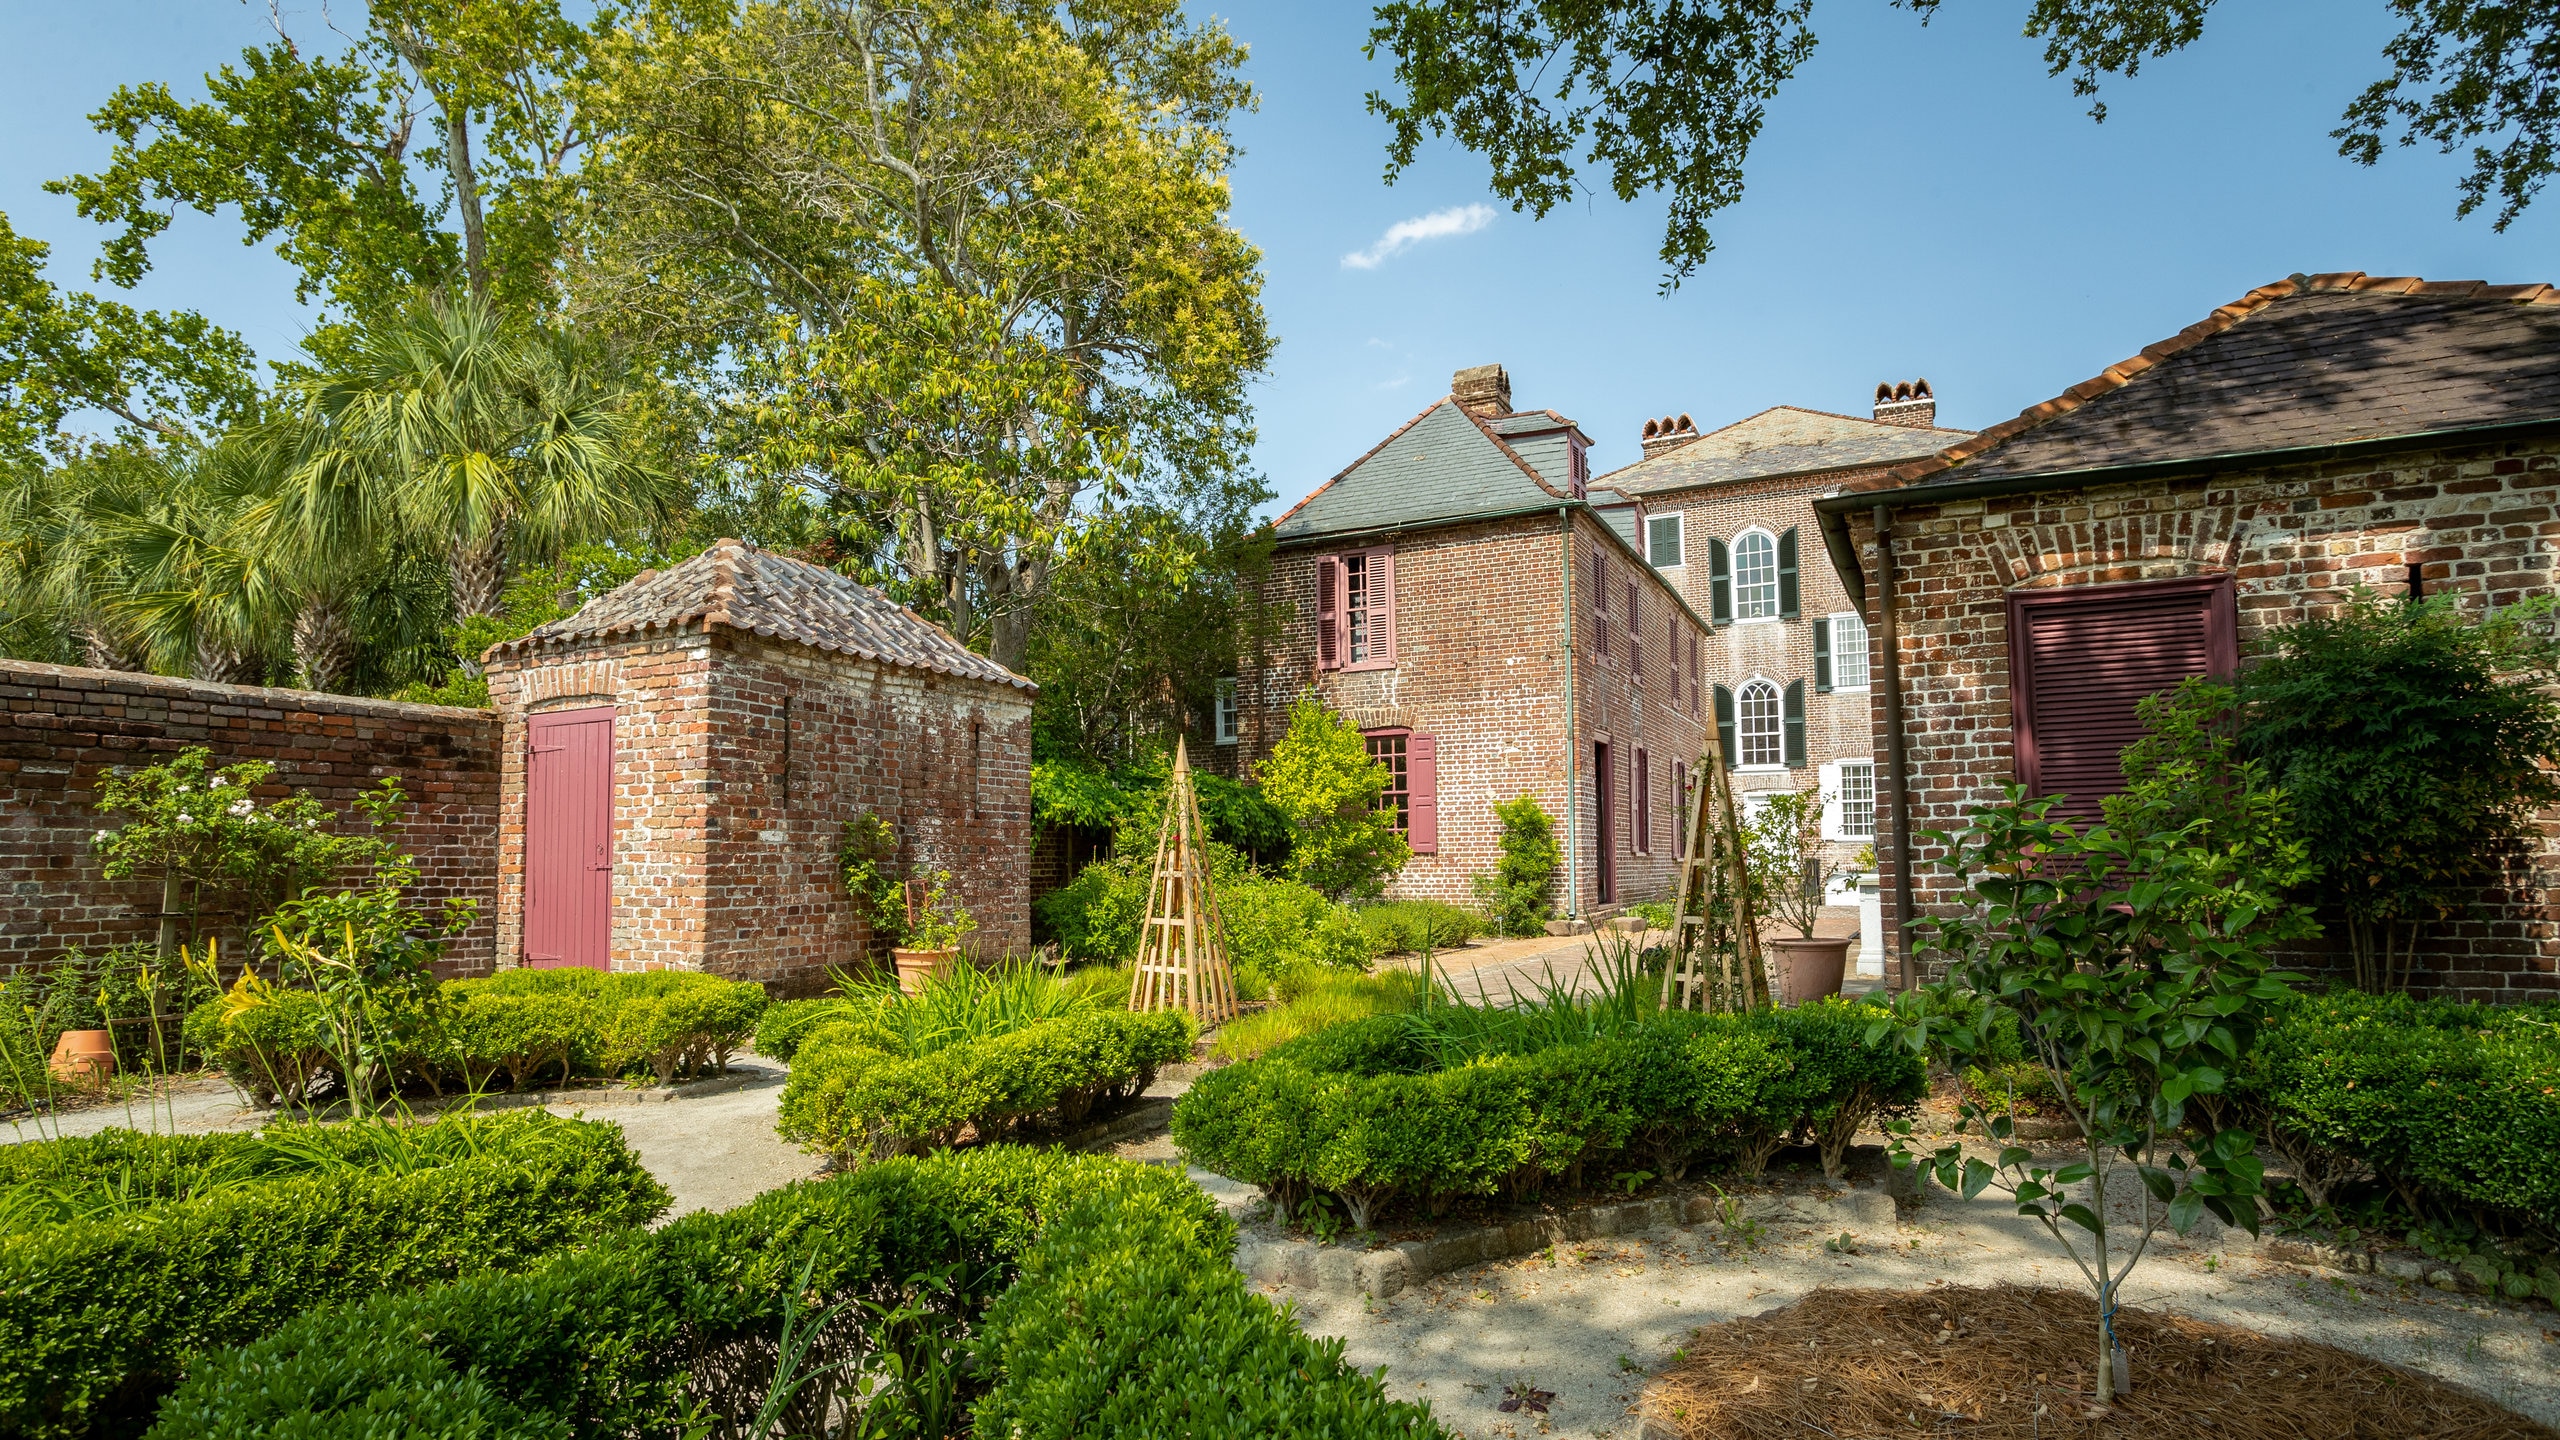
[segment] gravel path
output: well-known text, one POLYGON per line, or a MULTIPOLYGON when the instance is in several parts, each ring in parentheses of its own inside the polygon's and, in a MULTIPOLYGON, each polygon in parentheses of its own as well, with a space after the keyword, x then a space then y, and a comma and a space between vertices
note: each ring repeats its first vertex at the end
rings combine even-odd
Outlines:
MULTIPOLYGON (((1753 1245, 1739 1244, 1714 1224, 1587 1242, 1550 1256, 1523 1257, 1438 1276, 1383 1303, 1270 1289, 1274 1301, 1296 1301, 1299 1321, 1310 1333, 1343 1338, 1350 1362, 1365 1369, 1383 1368, 1396 1398, 1427 1400, 1452 1431, 1470 1437, 1633 1437, 1635 1399, 1693 1327, 1761 1313, 1827 1284, 1906 1288, 2014 1282, 2078 1288, 2081 1276, 2042 1232, 1990 1196, 1967 1203, 1939 1191, 1891 1233, 1859 1236, 1854 1255, 1825 1248, 1830 1235, 1773 1226, 1753 1245), (1558 1395, 1546 1419, 1498 1413, 1504 1386, 1519 1380, 1558 1395)), ((2550 1312, 2412 1288, 2397 1282, 2310 1270, 2257 1257, 2245 1233, 2152 1250, 2125 1288, 2125 1302, 2274 1334, 2312 1339, 2441 1377, 2546 1423, 2560 1424, 2560 1333, 2550 1312)))

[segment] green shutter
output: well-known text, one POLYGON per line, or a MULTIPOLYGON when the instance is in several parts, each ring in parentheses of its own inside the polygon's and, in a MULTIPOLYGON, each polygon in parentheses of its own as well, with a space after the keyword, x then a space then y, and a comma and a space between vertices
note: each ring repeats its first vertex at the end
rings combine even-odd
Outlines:
POLYGON ((1819 618, 1812 622, 1815 666, 1815 687, 1818 692, 1829 693, 1834 687, 1831 642, 1831 622, 1826 618, 1819 618))
POLYGON ((1731 568, 1729 549, 1723 539, 1709 538, 1711 610, 1711 622, 1716 625, 1731 625, 1733 612, 1731 568))
POLYGON ((1714 687, 1714 705, 1719 744, 1725 767, 1732 770, 1738 762, 1738 735, 1734 694, 1729 687, 1720 684, 1714 687))
POLYGON ((1798 530, 1791 527, 1780 536, 1777 544, 1778 568, 1779 610, 1781 618, 1794 619, 1800 616, 1799 588, 1798 530))
POLYGON ((1800 679, 1788 683, 1783 698, 1783 736, 1784 764, 1790 768, 1802 768, 1807 764, 1806 745, 1806 712, 1804 682, 1800 679))

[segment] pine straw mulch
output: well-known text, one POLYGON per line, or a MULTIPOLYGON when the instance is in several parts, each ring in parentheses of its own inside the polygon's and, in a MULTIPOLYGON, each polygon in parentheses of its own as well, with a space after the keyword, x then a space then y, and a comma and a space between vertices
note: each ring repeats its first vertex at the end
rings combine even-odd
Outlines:
POLYGON ((2088 1295, 2002 1285, 1906 1291, 1828 1288, 1768 1314, 1703 1328, 1685 1345, 1685 1358, 1647 1390, 1644 1414, 1690 1440, 1743 1440, 1958 1435, 1986 1440, 2206 1435, 2344 1440, 2459 1437, 2463 1440, 2560 1440, 2559 1433, 2430 1377, 2314 1343, 2131 1309, 2118 1310, 2117 1335, 2130 1354, 2133 1387, 2106 1412, 2092 1412, 2096 1306, 2088 1295))

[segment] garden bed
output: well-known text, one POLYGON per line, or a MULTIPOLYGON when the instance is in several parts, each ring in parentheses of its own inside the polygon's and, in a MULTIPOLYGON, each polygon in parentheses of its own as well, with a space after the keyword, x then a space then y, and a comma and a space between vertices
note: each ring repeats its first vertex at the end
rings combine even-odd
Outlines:
POLYGON ((2133 1387, 2104 1412, 2091 1408, 2095 1303, 2085 1294, 2000 1285, 1908 1291, 1826 1289, 1766 1314, 1696 1329, 1675 1366, 1646 1390, 1644 1440, 1724 1440, 1956 1430, 1986 1440, 2108 1435, 2224 1435, 2253 1437, 2560 1436, 2552 1430, 2434 1378, 2321 1344, 2128 1308, 2114 1322, 2132 1357, 2133 1387))

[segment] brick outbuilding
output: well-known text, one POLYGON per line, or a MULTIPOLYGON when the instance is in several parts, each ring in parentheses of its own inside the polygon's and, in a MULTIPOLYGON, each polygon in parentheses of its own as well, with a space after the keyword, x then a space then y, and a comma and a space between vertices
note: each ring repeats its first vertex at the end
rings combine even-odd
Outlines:
MULTIPOLYGON (((2560 289, 2347 275, 2297 276, 2259 289, 2061 395, 1925 459, 1859 477, 1816 503, 1833 566, 1874 633, 1876 746, 1886 760, 1878 812, 1887 906, 1902 919, 1953 905, 1948 880, 1930 874, 1928 846, 1897 837, 1960 829, 1968 812, 2016 782, 2084 817, 2120 785, 2118 754, 2140 731, 2136 701, 2194 674, 2231 672, 2258 637, 2344 601, 2356 590, 2450 596, 2470 616, 2551 591, 2560 536, 2560 289)), ((2422 982, 2441 993, 2506 1000, 2560 989, 2560 926, 2551 895, 2560 874, 2560 824, 2545 815, 2540 839, 2467 916, 2427 927, 2417 942, 2422 982)))
POLYGON ((1285 607, 1285 625, 1264 666, 1239 678, 1235 703, 1217 716, 1214 736, 1240 770, 1271 751, 1299 694, 1312 691, 1358 726, 1395 781, 1387 799, 1415 852, 1389 894, 1472 903, 1472 877, 1493 872, 1501 833, 1494 806, 1527 794, 1549 812, 1566 862, 1555 898, 1559 915, 1587 917, 1666 895, 1678 860, 1680 791, 1709 734, 1701 667, 1708 626, 1600 513, 1588 495, 1587 439, 1572 421, 1550 410, 1513 410, 1506 372, 1491 364, 1456 374, 1451 395, 1434 403, 1279 518, 1264 598, 1285 607))
POLYGON ((980 926, 972 944, 984 954, 1027 949, 1031 685, 874 590, 823 568, 724 539, 694 559, 636 579, 486 656, 493 702, 504 722, 497 945, 501 965, 583 965, 620 970, 680 968, 769 982, 779 996, 823 987, 827 967, 857 963, 878 948, 842 886, 837 857, 845 822, 874 814, 894 827, 900 872, 945 870, 980 926))

